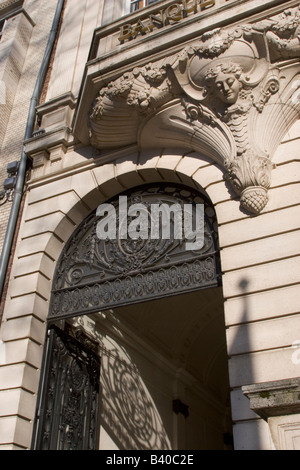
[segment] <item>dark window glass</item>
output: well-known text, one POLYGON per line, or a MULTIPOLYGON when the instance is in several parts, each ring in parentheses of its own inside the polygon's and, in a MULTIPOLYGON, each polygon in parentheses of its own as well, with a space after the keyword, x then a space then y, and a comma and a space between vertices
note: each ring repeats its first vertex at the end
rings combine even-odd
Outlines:
POLYGON ((142 8, 160 1, 161 0, 131 0, 130 7, 130 11, 133 12, 142 8))

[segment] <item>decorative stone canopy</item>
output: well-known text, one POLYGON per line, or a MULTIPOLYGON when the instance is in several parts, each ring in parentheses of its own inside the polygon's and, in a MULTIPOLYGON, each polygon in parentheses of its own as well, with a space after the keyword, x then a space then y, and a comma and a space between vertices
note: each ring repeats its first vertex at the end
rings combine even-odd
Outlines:
POLYGON ((271 184, 272 156, 291 125, 298 119, 300 107, 297 94, 300 84, 300 70, 298 60, 300 53, 299 29, 300 21, 299 6, 277 16, 254 24, 245 24, 229 29, 216 29, 202 35, 199 39, 174 55, 129 70, 113 81, 102 87, 95 100, 89 115, 90 144, 99 149, 111 149, 136 144, 141 148, 167 147, 194 150, 212 159, 224 169, 224 174, 240 198, 242 208, 253 214, 259 214, 268 203, 268 190, 271 184))

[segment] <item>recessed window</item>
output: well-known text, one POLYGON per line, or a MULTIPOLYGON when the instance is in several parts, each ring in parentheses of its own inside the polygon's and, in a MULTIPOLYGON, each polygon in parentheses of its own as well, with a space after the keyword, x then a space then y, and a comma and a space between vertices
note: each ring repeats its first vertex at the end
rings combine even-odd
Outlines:
POLYGON ((133 12, 142 8, 150 5, 162 0, 130 0, 130 12, 133 12))

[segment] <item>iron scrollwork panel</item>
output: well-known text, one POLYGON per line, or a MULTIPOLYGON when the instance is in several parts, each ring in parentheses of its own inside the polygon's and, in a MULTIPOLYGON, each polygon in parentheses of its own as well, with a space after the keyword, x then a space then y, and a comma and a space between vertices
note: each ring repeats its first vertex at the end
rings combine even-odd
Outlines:
MULTIPOLYGON (((145 186, 132 193, 127 193, 128 207, 134 204, 142 204, 151 219, 151 207, 156 204, 172 207, 175 203, 182 208, 187 204, 195 210, 196 204, 204 204, 204 244, 200 250, 186 250, 186 237, 179 238, 175 236, 175 221, 171 218, 170 237, 152 239, 149 228, 149 238, 140 239, 122 239, 117 231, 115 239, 100 239, 97 235, 97 226, 99 219, 95 211, 79 226, 65 248, 58 263, 52 291, 49 319, 63 318, 95 312, 105 309, 190 291, 219 284, 218 267, 217 224, 214 211, 204 195, 181 186, 145 186)), ((120 219, 119 199, 115 198, 110 202, 116 210, 118 227, 123 223, 120 219)))
POLYGON ((45 366, 42 371, 43 376, 41 382, 41 395, 37 419, 36 441, 33 445, 35 450, 95 450, 97 446, 97 427, 100 365, 100 359, 94 351, 88 349, 74 338, 53 325, 49 331, 48 341, 46 345, 46 357, 45 366))

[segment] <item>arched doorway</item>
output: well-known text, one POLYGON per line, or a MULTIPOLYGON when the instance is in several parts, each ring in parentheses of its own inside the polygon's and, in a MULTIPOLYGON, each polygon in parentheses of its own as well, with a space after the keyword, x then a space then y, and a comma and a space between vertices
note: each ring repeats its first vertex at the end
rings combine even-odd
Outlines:
POLYGON ((228 447, 227 436, 231 433, 228 377, 218 245, 217 226, 214 210, 205 194, 180 185, 151 184, 123 193, 92 213, 76 230, 62 252, 55 274, 49 316, 49 338, 47 342, 38 404, 39 410, 34 433, 34 447, 40 449, 134 449, 224 449, 228 447), (153 219, 153 206, 161 208, 158 219, 153 219), (159 233, 153 229, 153 220, 158 222, 159 233), (202 241, 197 238, 201 226, 203 233, 202 241), (142 236, 141 229, 143 224, 148 236, 142 236), (126 236, 121 235, 122 227, 127 229, 126 236), (99 236, 99 232, 109 234, 107 238, 99 236), (163 234, 167 224, 170 230, 163 234), (118 229, 112 237, 113 228, 118 229), (58 387, 61 393, 53 392, 58 387))

